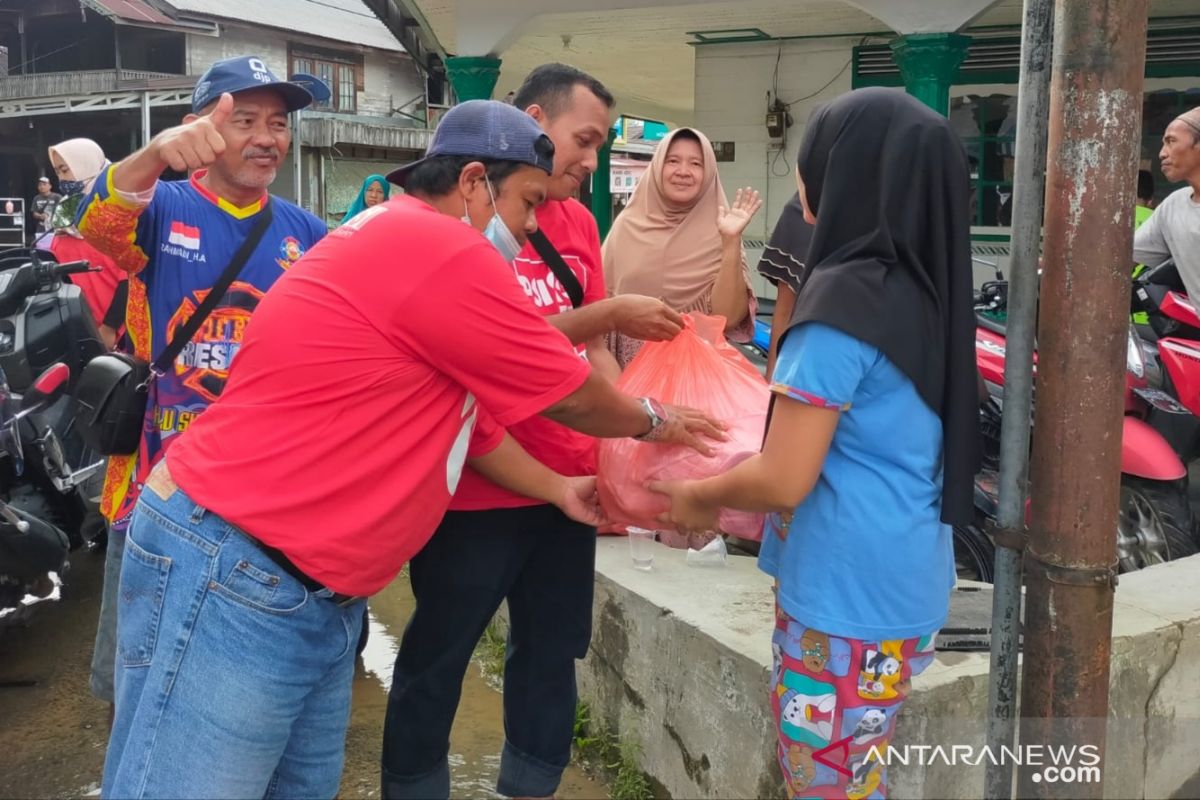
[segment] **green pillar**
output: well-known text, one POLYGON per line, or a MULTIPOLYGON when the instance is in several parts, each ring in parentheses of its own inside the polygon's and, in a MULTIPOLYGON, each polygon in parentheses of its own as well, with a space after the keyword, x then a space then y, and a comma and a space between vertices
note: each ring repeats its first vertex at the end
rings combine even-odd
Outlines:
POLYGON ((616 135, 615 129, 609 129, 607 141, 598 151, 597 168, 592 177, 591 188, 591 209, 597 225, 600 238, 603 243, 612 225, 611 168, 611 148, 616 135))
POLYGON ((459 102, 478 99, 491 99, 500 71, 501 59, 488 56, 453 56, 446 59, 445 64, 449 80, 459 102))
POLYGON ((967 36, 953 33, 929 33, 925 34, 910 34, 898 37, 891 44, 894 59, 900 70, 907 92, 943 115, 949 114, 949 91, 957 76, 959 68, 966 56, 971 39, 967 36))

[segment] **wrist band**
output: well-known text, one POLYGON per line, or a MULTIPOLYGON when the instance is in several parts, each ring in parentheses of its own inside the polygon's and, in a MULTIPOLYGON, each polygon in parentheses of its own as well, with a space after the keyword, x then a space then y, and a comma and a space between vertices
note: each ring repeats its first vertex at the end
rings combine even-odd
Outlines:
POLYGON ((138 192, 127 192, 113 187, 113 193, 122 201, 128 204, 133 205, 144 206, 149 205, 155 195, 157 186, 157 182, 149 189, 138 192))

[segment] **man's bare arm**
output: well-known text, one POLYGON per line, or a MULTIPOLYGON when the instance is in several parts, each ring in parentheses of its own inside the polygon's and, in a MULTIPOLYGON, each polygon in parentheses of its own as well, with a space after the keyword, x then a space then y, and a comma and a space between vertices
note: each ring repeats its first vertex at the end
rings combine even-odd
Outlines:
POLYGON ((620 376, 622 370, 615 357, 607 347, 603 337, 597 337, 587 343, 587 354, 589 362, 592 366, 593 370, 612 382, 616 382, 620 376))
POLYGON ((575 345, 583 344, 614 331, 618 331, 628 337, 648 341, 661 341, 673 339, 682 329, 682 317, 660 300, 640 295, 621 295, 593 303, 549 317, 548 321, 565 335, 575 345))
POLYGON ((130 194, 144 193, 154 187, 162 173, 169 167, 181 173, 210 165, 224 152, 225 143, 217 129, 232 114, 234 103, 232 95, 224 94, 209 114, 202 116, 189 116, 183 124, 163 131, 156 136, 143 148, 117 164, 113 169, 112 184, 116 190, 130 194))

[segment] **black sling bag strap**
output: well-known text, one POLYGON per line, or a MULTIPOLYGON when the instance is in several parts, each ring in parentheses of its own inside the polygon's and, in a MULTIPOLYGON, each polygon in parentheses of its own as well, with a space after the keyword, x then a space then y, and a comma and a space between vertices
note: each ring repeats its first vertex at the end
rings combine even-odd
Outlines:
POLYGON ((574 308, 578 308, 583 304, 584 294, 584 289, 577 277, 542 231, 538 230, 528 236, 528 239, 544 262, 548 266, 568 295, 574 308))
POLYGON ((221 300, 262 239, 273 218, 273 205, 269 197, 249 233, 203 301, 151 365, 129 353, 113 352, 96 356, 86 364, 75 386, 75 397, 78 408, 76 419, 81 438, 101 455, 132 455, 140 445, 150 386, 156 377, 166 374, 175 360, 221 300))
POLYGON ((151 367, 153 375, 163 375, 223 298, 225 294, 260 242, 273 220, 273 204, 269 197, 254 225, 234 255, 226 268, 200 305, 187 321, 176 333, 169 344, 160 354, 151 367))

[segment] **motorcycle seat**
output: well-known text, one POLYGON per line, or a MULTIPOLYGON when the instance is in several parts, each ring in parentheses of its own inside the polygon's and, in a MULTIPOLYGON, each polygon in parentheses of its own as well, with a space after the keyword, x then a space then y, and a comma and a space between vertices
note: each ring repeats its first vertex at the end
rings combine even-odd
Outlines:
POLYGON ((1002 336, 1006 336, 1006 325, 982 314, 976 313, 977 323, 980 327, 1002 336))

